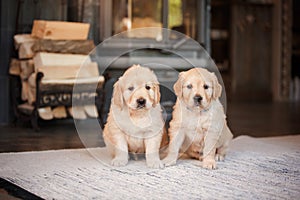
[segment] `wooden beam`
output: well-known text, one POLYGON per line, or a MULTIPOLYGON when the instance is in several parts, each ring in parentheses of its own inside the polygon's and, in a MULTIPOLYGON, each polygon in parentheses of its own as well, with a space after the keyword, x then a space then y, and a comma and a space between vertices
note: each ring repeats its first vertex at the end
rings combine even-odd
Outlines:
POLYGON ((86 40, 89 32, 89 29, 90 25, 86 23, 69 22, 57 21, 53 21, 35 20, 33 26, 31 36, 43 39, 62 40, 86 40))

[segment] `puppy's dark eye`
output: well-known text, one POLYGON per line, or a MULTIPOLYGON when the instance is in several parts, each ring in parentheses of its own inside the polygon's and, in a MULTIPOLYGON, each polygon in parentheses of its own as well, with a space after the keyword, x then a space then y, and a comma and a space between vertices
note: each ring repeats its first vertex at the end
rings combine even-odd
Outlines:
POLYGON ((192 84, 191 84, 187 85, 188 90, 189 89, 192 89, 193 88, 192 84))
POLYGON ((204 84, 203 88, 204 86, 204 89, 208 89, 210 87, 208 85, 204 84))
POLYGON ((151 88, 151 87, 147 85, 145 86, 146 90, 150 90, 151 88))
POLYGON ((133 91, 134 89, 134 87, 132 86, 128 88, 129 91, 133 91))

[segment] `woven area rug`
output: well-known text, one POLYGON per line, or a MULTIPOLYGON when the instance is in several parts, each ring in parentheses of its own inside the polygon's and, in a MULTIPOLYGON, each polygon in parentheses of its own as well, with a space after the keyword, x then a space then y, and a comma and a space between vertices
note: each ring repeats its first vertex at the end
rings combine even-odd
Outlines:
POLYGON ((218 162, 218 170, 207 170, 199 167, 201 161, 191 160, 179 160, 178 165, 159 170, 147 169, 144 158, 138 161, 131 160, 126 167, 112 168, 104 164, 110 160, 104 148, 85 149, 14 153, 0 153, 0 177, 5 179, 45 199, 130 199, 134 198, 143 199, 299 199, 300 195, 300 135, 292 136, 265 138, 253 138, 246 136, 242 136, 235 138, 230 146, 230 150, 224 162, 218 162))

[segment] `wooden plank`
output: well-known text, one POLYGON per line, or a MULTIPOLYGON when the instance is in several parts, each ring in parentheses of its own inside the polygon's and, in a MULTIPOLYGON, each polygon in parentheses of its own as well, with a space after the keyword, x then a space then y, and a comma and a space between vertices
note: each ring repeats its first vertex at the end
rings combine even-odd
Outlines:
POLYGON ((38 20, 34 20, 31 36, 43 39, 62 40, 86 40, 88 35, 90 25, 87 23, 68 22, 58 21, 50 21, 38 20))
POLYGON ((63 119, 61 118, 66 118, 67 116, 67 112, 65 106, 58 106, 53 109, 52 110, 52 111, 54 118, 63 119))
POLYGON ((98 113, 97 109, 95 105, 84 105, 84 109, 86 114, 87 114, 87 116, 92 118, 96 118, 98 117, 98 113))
POLYGON ((45 120, 50 120, 54 118, 52 117, 54 117, 52 112, 51 107, 43 107, 45 108, 40 108, 38 109, 38 113, 41 118, 45 120))
POLYGON ((79 54, 89 54, 95 47, 94 42, 91 40, 52 40, 46 39, 48 40, 43 39, 39 39, 38 41, 37 39, 32 48, 33 52, 47 52, 60 53, 79 54))
POLYGON ((9 74, 12 75, 14 75, 19 76, 21 73, 20 65, 20 61, 17 59, 13 59, 15 58, 11 59, 9 70, 9 74))

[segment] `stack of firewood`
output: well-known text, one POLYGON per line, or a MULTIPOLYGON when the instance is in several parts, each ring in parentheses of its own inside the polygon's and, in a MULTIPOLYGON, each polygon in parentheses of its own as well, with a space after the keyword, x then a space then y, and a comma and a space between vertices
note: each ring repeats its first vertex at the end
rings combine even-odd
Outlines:
MULTIPOLYGON (((18 109, 28 113, 33 111, 36 99, 36 74, 41 71, 44 75, 42 82, 49 83, 55 83, 59 84, 61 82, 73 84, 78 78, 79 73, 80 78, 95 79, 103 78, 99 74, 97 64, 91 61, 88 55, 94 47, 93 40, 87 40, 89 29, 89 24, 68 22, 35 20, 31 34, 20 34, 14 36, 15 47, 18 52, 18 59, 11 59, 9 74, 20 76, 22 87, 21 99, 26 103, 18 105, 18 109), (84 73, 80 72, 83 61, 89 65, 84 73)), ((99 117, 95 105, 87 105, 68 107, 61 105, 51 107, 46 107, 38 108, 38 113, 41 118, 45 120, 49 120, 55 118, 64 118, 70 115, 75 118, 84 119, 88 117, 99 117)))

